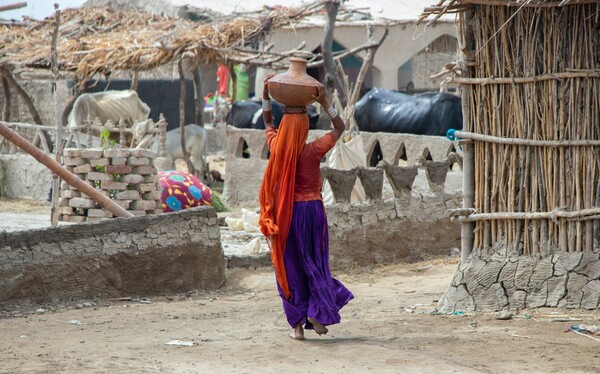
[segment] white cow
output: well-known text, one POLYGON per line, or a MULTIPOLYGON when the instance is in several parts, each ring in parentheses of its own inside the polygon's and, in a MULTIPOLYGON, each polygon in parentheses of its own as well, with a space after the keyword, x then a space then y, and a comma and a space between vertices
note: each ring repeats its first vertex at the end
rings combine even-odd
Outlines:
MULTIPOLYGON (((199 176, 205 180, 208 169, 205 159, 207 147, 207 135, 205 129, 195 124, 190 124, 185 126, 185 137, 186 149, 190 157, 191 161, 199 176)), ((181 144, 181 135, 180 128, 176 128, 166 133, 166 147, 167 157, 172 161, 179 159, 183 159, 183 154, 181 144)))
POLYGON ((150 112, 149 106, 139 99, 136 91, 130 90, 126 90, 118 91, 114 90, 95 93, 84 93, 77 98, 69 115, 68 120, 68 129, 75 130, 86 121, 92 121, 98 117, 103 125, 107 120, 111 120, 117 126, 122 119, 130 128, 135 123, 148 119, 150 112))

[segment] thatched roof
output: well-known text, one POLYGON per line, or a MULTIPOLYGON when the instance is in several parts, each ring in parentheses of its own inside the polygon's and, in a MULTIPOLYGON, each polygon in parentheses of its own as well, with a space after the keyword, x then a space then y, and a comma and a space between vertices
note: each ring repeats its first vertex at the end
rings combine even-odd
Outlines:
POLYGON ((548 8, 587 4, 600 4, 600 0, 512 0, 441 0, 437 4, 425 8, 423 12, 417 21, 417 24, 430 17, 431 18, 428 24, 434 22, 445 15, 459 12, 467 10, 476 5, 491 6, 499 6, 519 8, 548 8))
MULTIPOLYGON (((246 62, 251 64, 269 57, 274 61, 281 60, 285 57, 260 52, 244 47, 262 39, 271 29, 288 25, 321 9, 321 3, 313 3, 298 9, 283 8, 261 16, 227 19, 208 24, 203 24, 140 12, 117 10, 109 8, 92 8, 68 9, 60 14, 60 37, 57 44, 59 69, 64 72, 71 72, 82 81, 92 79, 97 73, 106 74, 116 70, 144 71, 184 58, 193 65, 227 62, 246 62)), ((17 72, 34 69, 50 69, 50 51, 53 16, 42 21, 24 25, 0 25, 0 66, 17 72)))

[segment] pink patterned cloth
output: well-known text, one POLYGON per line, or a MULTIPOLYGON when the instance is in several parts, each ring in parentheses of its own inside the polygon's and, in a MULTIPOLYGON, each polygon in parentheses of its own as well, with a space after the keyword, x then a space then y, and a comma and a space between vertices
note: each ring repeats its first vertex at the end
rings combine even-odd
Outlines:
POLYGON ((182 171, 164 171, 157 174, 159 178, 159 182, 161 190, 161 199, 163 212, 172 212, 205 205, 212 206, 212 191, 209 187, 202 183, 200 179, 190 173, 182 171))

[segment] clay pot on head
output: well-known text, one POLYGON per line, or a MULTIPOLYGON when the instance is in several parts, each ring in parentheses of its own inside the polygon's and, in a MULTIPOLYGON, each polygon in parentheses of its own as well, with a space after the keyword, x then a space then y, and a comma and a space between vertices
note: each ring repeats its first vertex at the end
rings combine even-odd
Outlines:
POLYGON ((317 86, 324 87, 320 82, 307 74, 306 70, 307 60, 295 57, 291 57, 288 71, 274 76, 268 81, 268 88, 271 97, 287 107, 305 107, 314 101, 313 96, 318 96, 318 91, 317 86))

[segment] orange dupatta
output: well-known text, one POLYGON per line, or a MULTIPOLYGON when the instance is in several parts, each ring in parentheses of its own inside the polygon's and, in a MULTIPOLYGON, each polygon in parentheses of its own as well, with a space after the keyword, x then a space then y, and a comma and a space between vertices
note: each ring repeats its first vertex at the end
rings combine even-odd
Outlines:
POLYGON ((291 222, 294 202, 294 195, 296 171, 296 166, 299 155, 305 145, 309 129, 308 117, 304 112, 295 114, 285 114, 282 119, 276 137, 270 142, 269 147, 271 153, 261 186, 259 194, 260 214, 259 224, 261 231, 267 238, 271 237, 270 244, 272 262, 274 266, 277 280, 286 298, 289 299, 290 294, 284 261, 284 252, 291 222))

